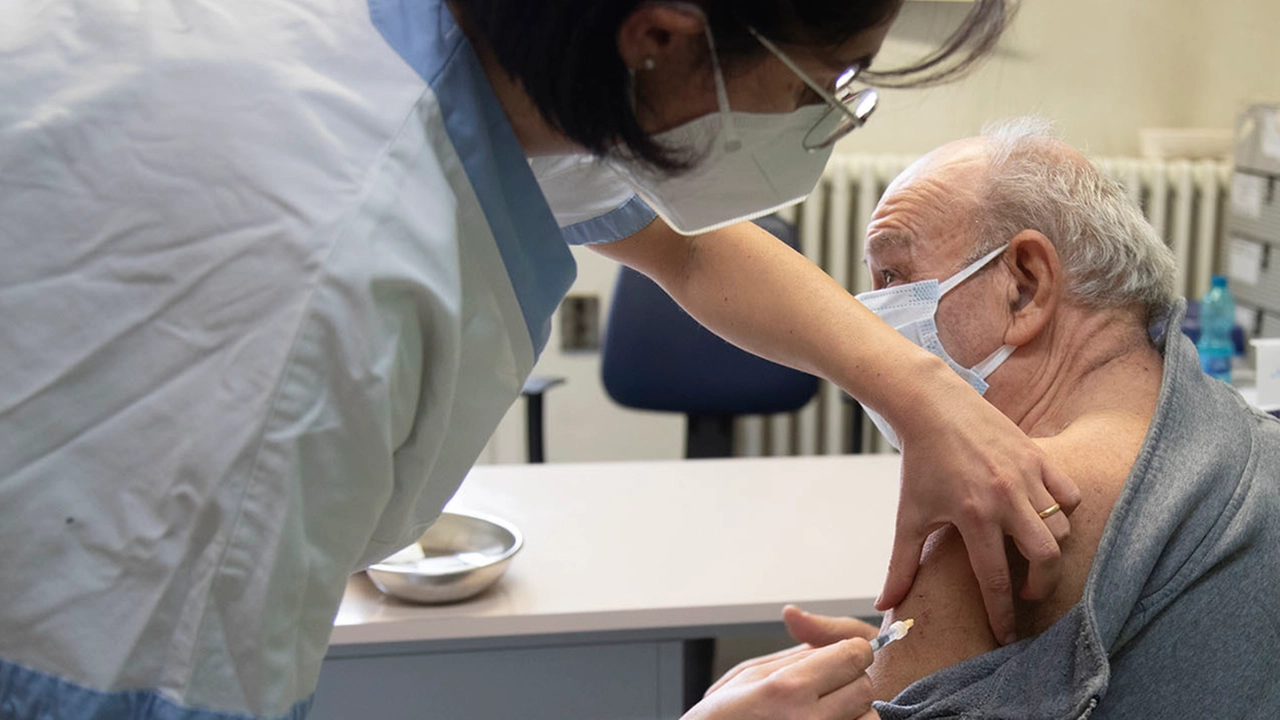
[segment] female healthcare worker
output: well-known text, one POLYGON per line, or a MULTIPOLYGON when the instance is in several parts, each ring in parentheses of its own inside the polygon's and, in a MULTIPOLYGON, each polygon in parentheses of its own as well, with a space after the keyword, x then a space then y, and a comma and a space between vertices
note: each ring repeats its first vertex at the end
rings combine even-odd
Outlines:
MULTIPOLYGON (((963 529, 998 630, 1012 625, 1002 541, 1010 533, 1036 568, 1025 592, 1042 593, 1053 583, 1062 513, 1042 522, 1036 509, 1074 502, 1075 489, 1045 466, 1037 449, 941 361, 880 322, 817 269, 740 220, 800 198, 812 188, 834 141, 866 117, 846 85, 873 57, 902 0, 702 0, 695 4, 611 0, 258 0, 49 2, 10 6, 0 27, 0 363, 0 716, 7 718, 215 718, 304 717, 348 573, 397 549, 438 515, 521 387, 547 337, 549 317, 575 276, 565 238, 609 242, 598 249, 653 276, 698 318, 739 345, 832 379, 893 423, 905 448, 904 487, 893 568, 881 605, 891 605, 908 590, 925 533, 948 521, 963 529), (544 183, 566 228, 562 233, 527 159, 578 152, 608 157, 608 165, 546 161, 544 183)), ((737 678, 692 711, 694 717, 849 716, 868 711, 865 643, 852 641, 737 678)), ((971 21, 934 60, 980 54, 1004 23, 1002 0, 977 0, 971 21)))

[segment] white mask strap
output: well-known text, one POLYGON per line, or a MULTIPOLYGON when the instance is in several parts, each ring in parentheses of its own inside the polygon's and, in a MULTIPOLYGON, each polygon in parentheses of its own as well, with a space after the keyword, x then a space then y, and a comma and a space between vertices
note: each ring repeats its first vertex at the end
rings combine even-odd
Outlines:
POLYGON ((709 21, 703 14, 704 30, 708 44, 715 77, 716 90, 718 106, 725 133, 724 151, 732 152, 738 150, 742 145, 734 126, 726 86, 716 50, 713 34, 711 30, 709 21))
POLYGON ((977 272, 1002 253, 1008 246, 1008 242, 987 254, 946 280, 939 283, 939 297, 943 296, 952 289, 977 272))
POLYGON ((1017 346, 1009 345, 1003 345, 982 361, 970 369, 979 377, 985 380, 994 371, 1017 350, 1017 346))

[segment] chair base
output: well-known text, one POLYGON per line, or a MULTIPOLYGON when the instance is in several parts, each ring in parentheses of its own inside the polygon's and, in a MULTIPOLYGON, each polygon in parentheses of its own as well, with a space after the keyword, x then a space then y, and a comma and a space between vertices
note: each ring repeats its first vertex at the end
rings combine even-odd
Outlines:
POLYGON ((701 415, 689 414, 687 418, 685 458, 718 458, 731 457, 733 453, 733 415, 701 415))

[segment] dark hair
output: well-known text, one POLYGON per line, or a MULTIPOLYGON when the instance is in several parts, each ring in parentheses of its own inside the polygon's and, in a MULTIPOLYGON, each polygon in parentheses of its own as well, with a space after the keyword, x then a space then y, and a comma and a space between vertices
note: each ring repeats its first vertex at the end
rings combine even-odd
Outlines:
MULTIPOLYGON (((629 73, 617 51, 617 33, 624 20, 645 0, 457 0, 470 26, 487 42, 502 68, 522 86, 546 122, 599 157, 618 149, 664 171, 681 169, 688 162, 652 140, 638 124, 632 103, 629 73)), ((878 24, 895 12, 903 0, 697 0, 707 16, 720 56, 756 57, 768 52, 745 29, 749 25, 779 44, 834 49, 878 24)), ((949 81, 961 76, 992 49, 1008 21, 1011 0, 975 0, 967 18, 938 50, 911 66, 864 74, 870 84, 889 87, 917 87, 949 81)))

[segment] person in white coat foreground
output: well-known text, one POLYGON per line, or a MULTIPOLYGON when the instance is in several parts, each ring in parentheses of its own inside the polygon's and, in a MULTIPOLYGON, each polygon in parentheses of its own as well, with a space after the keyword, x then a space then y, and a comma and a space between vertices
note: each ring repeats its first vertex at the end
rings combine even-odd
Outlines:
MULTIPOLYGON (((1055 583, 1066 515, 1037 516, 1045 507, 1077 503, 1078 491, 1010 421, 981 401, 982 377, 900 336, 799 255, 743 221, 801 199, 813 188, 834 142, 865 121, 876 97, 854 85, 875 75, 867 70, 902 0, 704 0, 694 3, 580 0, 263 0, 54 3, 16 5, 0 27, 0 218, 0 713, 7 718, 303 718, 348 574, 400 548, 436 518, 520 389, 547 337, 549 317, 575 276, 566 240, 594 242, 599 250, 650 275, 705 325, 748 350, 833 380, 865 404, 904 449, 903 492, 893 561, 881 606, 893 606, 908 592, 926 535, 953 522, 967 542, 997 638, 1013 632, 1004 539, 1010 534, 1033 567, 1024 593, 1042 597, 1055 583)), ((863 641, 853 641, 741 677, 692 711, 695 717, 856 716, 869 710, 863 641)), ((992 46, 1008 15, 1003 0, 978 0, 954 39, 918 68, 877 78, 887 84, 949 79, 992 46)))

